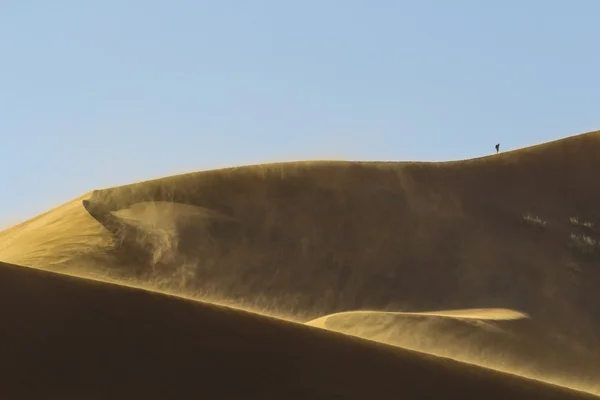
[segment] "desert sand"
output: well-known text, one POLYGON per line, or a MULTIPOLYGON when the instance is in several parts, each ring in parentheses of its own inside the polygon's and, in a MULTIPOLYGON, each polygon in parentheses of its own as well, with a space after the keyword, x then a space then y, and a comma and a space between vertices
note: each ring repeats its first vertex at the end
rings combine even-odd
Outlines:
POLYGON ((426 313, 409 313, 369 311, 356 311, 333 314, 307 322, 309 325, 344 333, 371 340, 466 362, 497 370, 600 394, 600 385, 597 372, 600 368, 600 361, 597 356, 568 338, 559 336, 544 327, 538 326, 535 320, 512 310, 491 310, 458 310, 426 313))
POLYGON ((596 398, 600 393, 600 301, 596 293, 600 283, 600 212, 600 179, 600 132, 592 132, 523 149, 470 160, 431 163, 379 162, 297 162, 257 165, 198 172, 93 191, 0 233, 0 273, 2 366, 0 393, 1 398, 162 398, 170 396, 213 398, 366 399, 448 399, 452 398, 545 399, 596 398))

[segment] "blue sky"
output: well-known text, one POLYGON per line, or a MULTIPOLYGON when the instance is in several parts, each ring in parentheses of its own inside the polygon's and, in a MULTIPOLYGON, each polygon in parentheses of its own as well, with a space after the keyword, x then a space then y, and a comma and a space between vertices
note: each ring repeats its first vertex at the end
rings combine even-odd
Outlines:
POLYGON ((153 1, 149 0, 59 1, 9 0, 0 3, 0 187, 0 225, 23 220, 94 189, 180 173, 225 166, 302 159, 383 160, 447 160, 469 158, 492 153, 498 141, 506 151, 600 128, 600 24, 600 1, 509 0, 492 2, 471 0, 423 0, 417 1, 355 0, 153 1))

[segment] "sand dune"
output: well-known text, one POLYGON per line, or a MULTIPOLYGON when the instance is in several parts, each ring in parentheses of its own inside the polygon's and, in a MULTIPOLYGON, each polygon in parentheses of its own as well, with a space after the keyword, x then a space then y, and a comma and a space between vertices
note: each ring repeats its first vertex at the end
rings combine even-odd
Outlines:
POLYGON ((455 310, 415 313, 365 311, 347 312, 330 315, 307 322, 308 325, 331 330, 379 342, 450 358, 482 366, 600 394, 600 382, 596 371, 600 370, 600 361, 595 354, 573 342, 569 338, 561 337, 539 325, 526 315, 515 310, 493 309, 477 309, 473 310, 455 310))
POLYGON ((330 399, 438 399, 461 398, 512 399, 585 399, 594 397, 545 384, 400 349, 389 348, 292 323, 235 310, 127 287, 0 263, 0 310, 2 354, 0 396, 9 399, 120 399, 143 398, 330 399))
POLYGON ((600 132, 593 132, 515 151, 477 159, 442 163, 367 162, 303 162, 259 165, 199 172, 93 191, 32 219, 0 231, 0 261, 160 290, 307 322, 326 315, 327 328, 411 348, 452 356, 469 354, 470 359, 510 363, 512 372, 541 369, 556 378, 560 368, 572 383, 576 375, 590 387, 600 381, 595 364, 573 359, 573 354, 587 354, 586 359, 600 358, 600 298, 596 295, 600 282, 600 210, 600 180, 596 179, 600 166, 600 132), (336 314, 355 310, 374 310, 368 313, 336 314))
POLYGON ((51 217, 72 224, 61 228, 61 235, 78 237, 73 241, 31 241, 32 231, 23 232, 27 224, 11 228, 3 234, 14 238, 8 249, 0 247, 0 259, 41 268, 66 268, 68 262, 80 265, 110 257, 110 261, 95 267, 178 291, 194 292, 259 307, 277 307, 304 320, 341 311, 360 309, 415 311, 454 308, 500 307, 524 310, 552 326, 558 317, 571 335, 595 339, 591 333, 600 320, 594 298, 589 298, 600 275, 595 260, 584 257, 569 247, 570 234, 582 231, 568 222, 572 215, 594 224, 600 223, 597 205, 600 200, 600 184, 594 177, 599 166, 595 156, 600 149, 600 134, 592 133, 492 157, 449 163, 378 163, 322 162, 272 164, 201 172, 95 191, 79 203, 86 208, 77 210, 83 218, 86 210, 112 234, 113 243, 104 248, 105 232, 89 226, 95 232, 80 236, 80 223, 57 208, 51 217), (171 207, 160 224, 149 232, 147 226, 132 225, 130 216, 166 207, 171 207), (74 250, 73 242, 87 238, 101 241, 94 252, 74 250), (544 230, 529 226, 522 219, 528 213, 539 216, 549 223, 544 230), (174 216, 188 214, 193 207, 196 217, 189 219, 174 216))
POLYGON ((113 235, 93 218, 82 206, 82 201, 90 195, 84 195, 34 218, 0 232, 0 260, 6 262, 61 271, 67 271, 90 274, 102 271, 103 267, 110 265, 116 261, 111 255, 111 251, 116 243, 113 235))

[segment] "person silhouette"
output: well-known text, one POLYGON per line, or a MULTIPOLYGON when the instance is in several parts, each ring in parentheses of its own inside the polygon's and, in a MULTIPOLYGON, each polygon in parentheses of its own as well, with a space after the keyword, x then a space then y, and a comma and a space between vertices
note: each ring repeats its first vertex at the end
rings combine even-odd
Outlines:
POLYGON ((500 144, 499 143, 495 145, 496 153, 500 152, 499 151, 500 144))

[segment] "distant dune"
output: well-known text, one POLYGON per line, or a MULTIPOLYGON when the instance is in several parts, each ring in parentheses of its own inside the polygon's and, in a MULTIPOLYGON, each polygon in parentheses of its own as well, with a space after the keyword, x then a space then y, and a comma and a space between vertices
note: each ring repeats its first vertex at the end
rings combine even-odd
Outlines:
MULTIPOLYGON (((0 232, 0 261, 34 268, 167 292, 177 295, 224 304, 342 332, 395 345, 377 348, 386 353, 399 346, 495 367, 579 387, 597 388, 600 376, 594 360, 600 360, 600 244, 600 178, 600 132, 592 132, 515 151, 469 160, 439 163, 321 161, 266 164, 191 173, 90 192, 41 215, 0 232), (490 309, 515 310, 528 318, 499 319, 483 313, 490 309), (479 309, 480 314, 449 315, 463 309, 479 309), (363 310, 370 313, 346 313, 363 310)), ((328 337, 350 341, 340 334, 328 337)))
POLYGON ((153 399, 176 398, 247 399, 445 399, 449 398, 522 399, 590 399, 594 397, 546 384, 400 349, 389 348, 289 322, 123 286, 86 280, 13 265, 0 264, 0 311, 2 352, 0 397, 8 399, 153 399))

